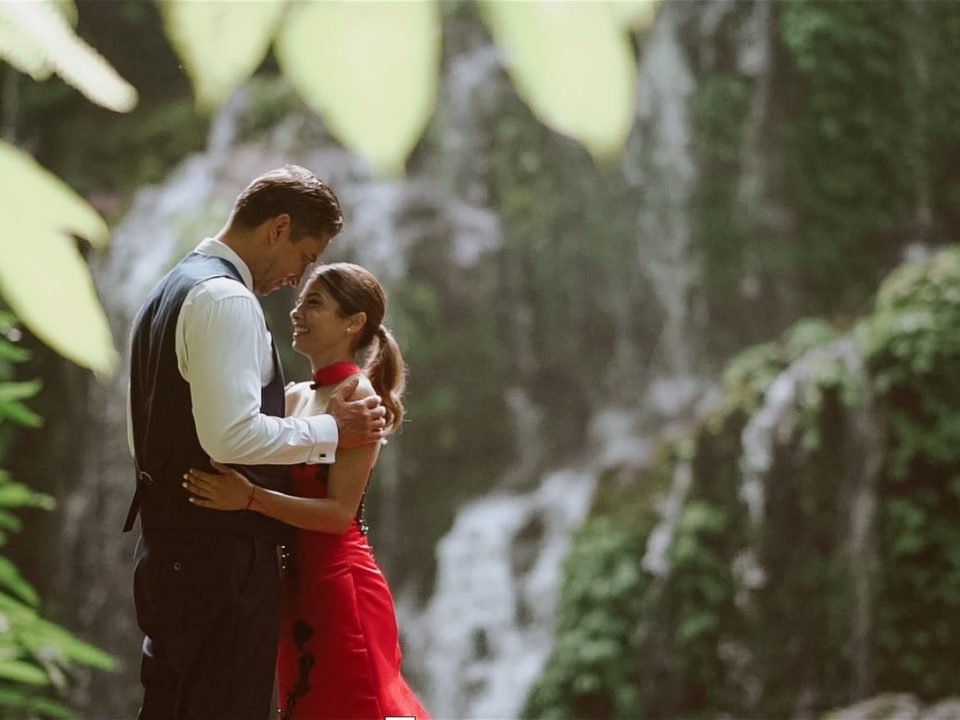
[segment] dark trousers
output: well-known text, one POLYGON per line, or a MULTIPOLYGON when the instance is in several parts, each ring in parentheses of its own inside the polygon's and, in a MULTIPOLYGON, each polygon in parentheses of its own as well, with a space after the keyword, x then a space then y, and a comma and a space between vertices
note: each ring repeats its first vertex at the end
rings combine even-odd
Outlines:
POLYGON ((135 550, 134 591, 138 623, 145 634, 141 671, 144 696, 139 720, 267 720, 273 712, 272 698, 279 625, 279 585, 276 546, 269 541, 242 534, 187 530, 145 530, 135 550))

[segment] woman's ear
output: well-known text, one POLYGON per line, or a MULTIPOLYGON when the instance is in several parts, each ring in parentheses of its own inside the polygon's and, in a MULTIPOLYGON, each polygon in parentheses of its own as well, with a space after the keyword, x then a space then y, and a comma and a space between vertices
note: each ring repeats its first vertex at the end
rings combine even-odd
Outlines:
POLYGON ((367 317, 365 312, 361 311, 351 316, 347 329, 351 333, 357 333, 361 331, 366 323, 367 317))

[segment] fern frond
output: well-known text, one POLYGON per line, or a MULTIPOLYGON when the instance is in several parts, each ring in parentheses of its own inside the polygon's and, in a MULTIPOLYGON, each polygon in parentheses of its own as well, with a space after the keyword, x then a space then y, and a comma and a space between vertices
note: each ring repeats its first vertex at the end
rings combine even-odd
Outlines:
POLYGON ((101 55, 76 35, 57 3, 45 0, 30 2, 0 2, 0 57, 18 69, 39 80, 49 76, 51 70, 93 102, 116 112, 128 112, 137 103, 137 92, 101 55))

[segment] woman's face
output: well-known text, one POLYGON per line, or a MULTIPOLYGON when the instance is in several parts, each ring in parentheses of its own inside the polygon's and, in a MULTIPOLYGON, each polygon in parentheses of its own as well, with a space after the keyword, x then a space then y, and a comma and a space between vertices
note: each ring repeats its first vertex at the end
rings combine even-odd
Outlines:
POLYGON ((315 280, 305 287, 290 314, 293 325, 293 346, 295 350, 309 357, 324 356, 339 352, 349 352, 352 340, 357 331, 358 320, 362 313, 351 316, 343 316, 339 306, 322 283, 315 280))

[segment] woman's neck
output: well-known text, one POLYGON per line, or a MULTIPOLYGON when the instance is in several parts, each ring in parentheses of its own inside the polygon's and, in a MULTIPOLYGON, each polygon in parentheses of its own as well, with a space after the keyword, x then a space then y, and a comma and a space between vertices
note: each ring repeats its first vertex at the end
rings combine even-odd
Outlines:
POLYGON ((354 362, 354 358, 348 353, 332 351, 324 354, 318 354, 309 358, 311 365, 311 373, 315 373, 317 370, 339 362, 354 362))

